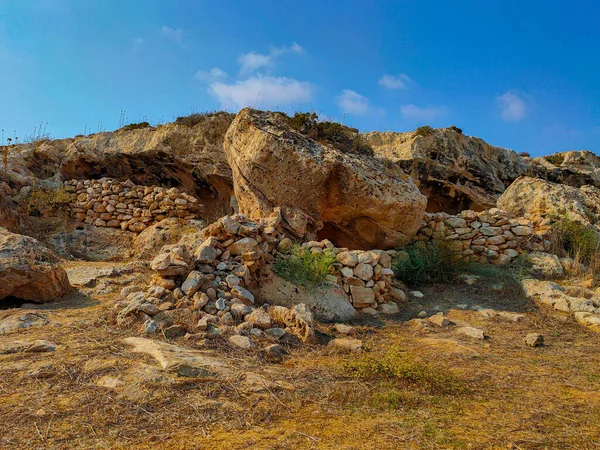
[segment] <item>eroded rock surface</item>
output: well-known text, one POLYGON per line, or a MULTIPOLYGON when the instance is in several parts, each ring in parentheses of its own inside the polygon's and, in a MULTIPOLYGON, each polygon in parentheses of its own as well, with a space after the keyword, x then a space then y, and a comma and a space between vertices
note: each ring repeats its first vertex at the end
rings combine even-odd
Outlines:
POLYGON ((68 293, 71 289, 66 272, 60 265, 60 258, 34 238, 12 233, 0 227, 0 300, 10 296, 25 300, 42 303, 59 299, 68 293))
POLYGON ((417 232, 427 201, 409 177, 396 168, 389 169, 380 161, 371 157, 347 153, 308 138, 291 129, 282 115, 245 108, 239 113, 226 134, 224 146, 233 175, 235 193, 241 212, 252 218, 267 217, 280 206, 286 230, 298 237, 304 236, 313 237, 318 233, 339 245, 357 248, 390 248, 404 243, 417 232))
POLYGON ((421 191, 428 199, 427 212, 445 212, 454 214, 463 210, 472 209, 478 211, 494 207, 496 200, 512 182, 526 171, 530 164, 524 159, 511 150, 487 144, 482 139, 461 134, 450 128, 433 130, 429 133, 421 136, 414 132, 401 133, 389 132, 373 132, 364 134, 364 138, 372 147, 376 155, 388 159, 401 167, 414 178, 421 191))

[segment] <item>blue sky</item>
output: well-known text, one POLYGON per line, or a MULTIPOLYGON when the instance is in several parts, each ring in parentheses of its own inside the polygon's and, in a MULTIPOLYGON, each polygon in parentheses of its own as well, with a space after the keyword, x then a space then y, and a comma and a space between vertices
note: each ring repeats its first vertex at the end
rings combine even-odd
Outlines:
POLYGON ((599 151, 600 127, 600 3, 586 0, 564 1, 465 0, 458 2, 421 0, 401 1, 261 1, 49 0, 0 0, 0 125, 6 137, 15 133, 23 140, 42 121, 53 138, 118 128, 121 110, 126 111, 127 122, 165 122, 194 111, 225 109, 235 111, 244 106, 288 111, 311 110, 362 130, 408 131, 424 124, 443 126, 454 125, 493 144, 538 155, 571 149, 599 151))

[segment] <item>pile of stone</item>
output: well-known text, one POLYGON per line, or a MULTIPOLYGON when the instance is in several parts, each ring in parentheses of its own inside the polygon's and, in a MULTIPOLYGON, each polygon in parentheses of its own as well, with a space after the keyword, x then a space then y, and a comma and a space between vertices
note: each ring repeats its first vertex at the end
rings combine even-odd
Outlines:
POLYGON ((334 269, 331 280, 341 286, 348 297, 348 301, 357 309, 361 309, 366 313, 373 313, 378 307, 380 312, 389 313, 395 313, 399 311, 395 301, 405 301, 405 296, 404 292, 394 288, 391 283, 394 276, 392 268, 392 258, 397 251, 369 250, 349 250, 345 248, 337 248, 328 239, 320 242, 314 240, 302 245, 312 252, 320 253, 329 252, 335 256, 334 269))
MULTIPOLYGON (((268 305, 269 299, 256 298, 251 291, 258 287, 263 277, 274 276, 269 267, 277 260, 286 256, 294 243, 282 233, 280 214, 253 222, 240 214, 224 217, 195 234, 185 235, 178 244, 164 246, 149 266, 154 272, 150 286, 143 292, 124 291, 118 319, 121 324, 141 317, 145 333, 163 332, 168 336, 187 334, 207 337, 230 332, 234 335, 258 337, 265 333, 278 339, 291 339, 290 334, 303 342, 311 342, 313 335, 311 310, 303 304, 290 307, 268 305)), ((391 302, 394 296, 403 298, 404 294, 391 286, 391 255, 383 251, 352 251, 342 248, 336 248, 328 240, 303 244, 308 252, 331 252, 336 258, 330 279, 344 288, 348 302, 358 308, 378 308, 380 312, 393 313, 398 311, 396 304, 391 302)))
POLYGON ((446 213, 425 213, 423 224, 415 238, 417 241, 442 240, 447 244, 448 249, 456 253, 468 261, 484 263, 505 264, 517 257, 525 250, 530 251, 548 251, 551 243, 535 232, 534 226, 530 218, 522 217, 513 219, 505 211, 495 208, 486 211, 478 212, 470 210, 463 211, 456 215, 450 215, 446 213))
POLYGON ((248 289, 255 283, 264 264, 272 261, 282 238, 279 225, 282 218, 278 216, 256 222, 250 221, 243 215, 225 216, 196 234, 186 236, 177 244, 163 247, 150 266, 155 273, 150 287, 144 292, 123 292, 124 301, 117 320, 123 323, 134 317, 143 318, 143 332, 148 333, 163 332, 168 338, 186 334, 204 338, 228 333, 232 336, 242 336, 249 339, 230 338, 230 342, 239 347, 251 348, 252 343, 250 337, 258 338, 264 335, 290 343, 296 341, 309 342, 313 340, 312 313, 306 305, 297 305, 292 308, 265 305, 257 308, 254 296, 248 289))
POLYGON ((105 178, 97 180, 74 180, 64 181, 65 189, 74 194, 70 207, 71 216, 77 221, 92 224, 99 227, 121 228, 123 231, 127 230, 138 233, 142 231, 150 225, 169 217, 179 218, 189 220, 196 219, 197 215, 201 208, 196 198, 180 191, 176 188, 168 188, 156 186, 144 186, 136 185, 129 180, 122 182, 105 178))

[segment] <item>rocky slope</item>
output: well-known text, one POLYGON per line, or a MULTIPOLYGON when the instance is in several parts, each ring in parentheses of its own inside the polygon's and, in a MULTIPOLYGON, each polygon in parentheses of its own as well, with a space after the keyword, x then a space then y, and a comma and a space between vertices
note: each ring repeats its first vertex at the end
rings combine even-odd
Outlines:
POLYGON ((584 185, 592 185, 600 188, 600 157, 589 151, 585 150, 581 151, 569 151, 556 153, 551 155, 534 158, 531 161, 533 165, 532 172, 536 172, 548 180, 554 183, 564 184, 578 188, 584 185))
POLYGON ((373 132, 364 134, 365 141, 373 148, 375 155, 396 163, 414 179, 422 193, 428 197, 427 212, 445 212, 453 214, 468 209, 479 211, 494 207, 497 199, 514 179, 527 171, 530 163, 511 150, 487 144, 481 139, 464 135, 451 128, 429 130, 422 135, 416 132, 401 133, 389 132, 373 132))

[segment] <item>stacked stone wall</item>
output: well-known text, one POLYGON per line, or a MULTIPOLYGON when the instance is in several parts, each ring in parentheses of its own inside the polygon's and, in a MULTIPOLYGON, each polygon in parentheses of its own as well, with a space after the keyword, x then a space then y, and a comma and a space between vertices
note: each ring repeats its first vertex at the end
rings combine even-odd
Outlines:
POLYGON ((105 178, 98 180, 71 180, 64 183, 66 190, 73 194, 73 200, 70 204, 70 214, 77 221, 86 223, 101 227, 119 228, 138 233, 151 225, 169 217, 179 218, 189 220, 196 219, 201 207, 198 203, 197 199, 174 188, 168 188, 157 186, 144 186, 136 185, 129 180, 125 182, 105 178))

